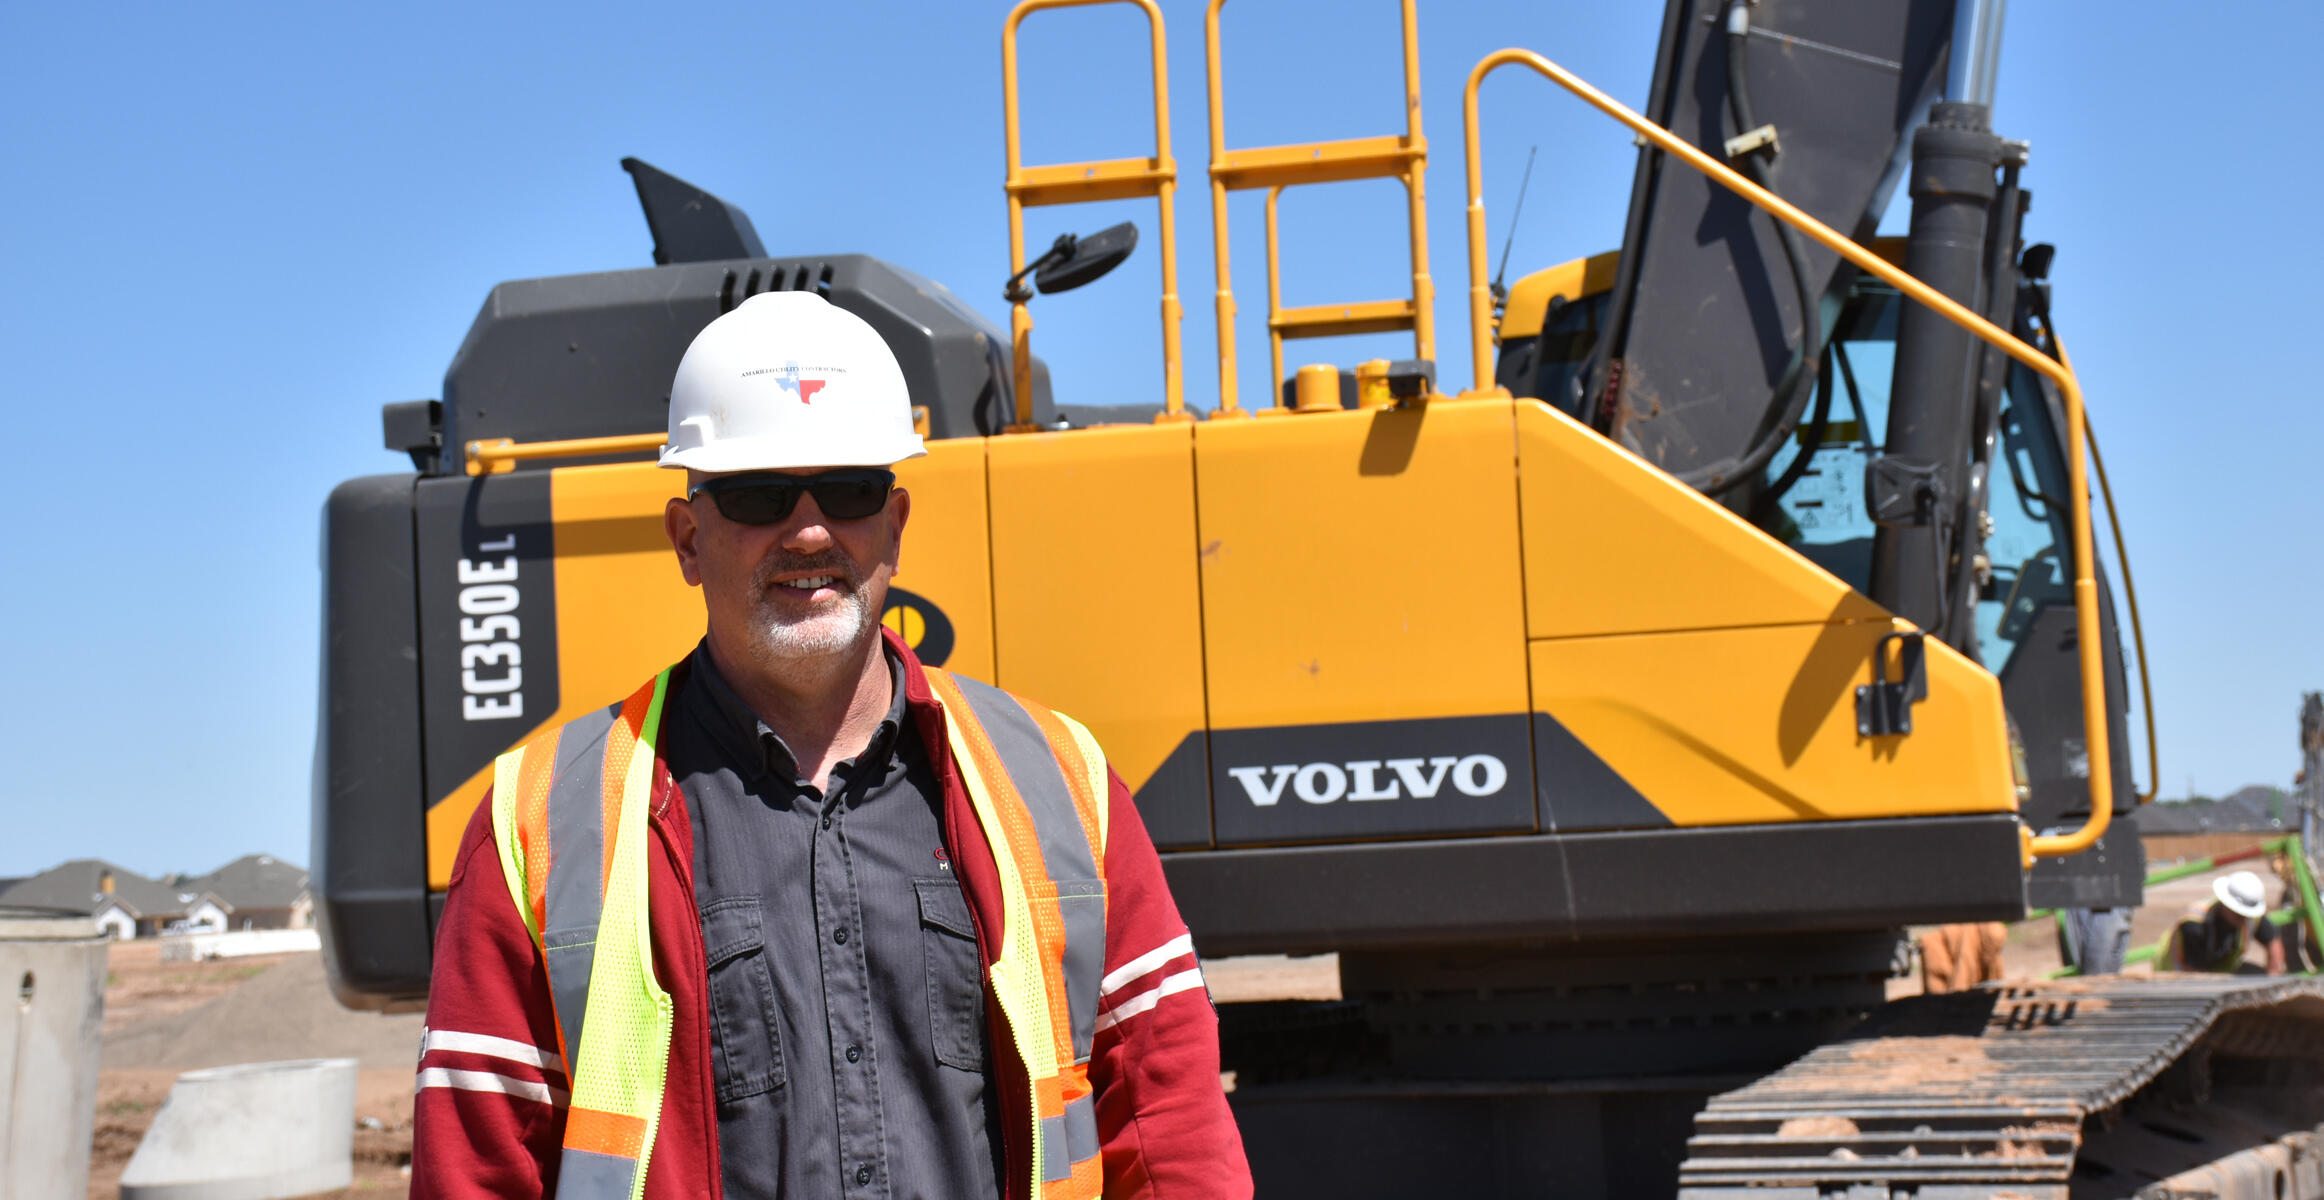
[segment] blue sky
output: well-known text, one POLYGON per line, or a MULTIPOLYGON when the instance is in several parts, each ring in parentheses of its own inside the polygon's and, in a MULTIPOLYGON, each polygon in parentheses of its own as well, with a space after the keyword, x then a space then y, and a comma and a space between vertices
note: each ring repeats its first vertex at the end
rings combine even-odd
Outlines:
MULTIPOLYGON (((0 540, 0 724, 13 738, 0 877, 91 854, 149 872, 205 870, 248 850, 305 860, 316 687, 318 506, 338 480, 400 468, 377 440, 382 402, 438 395, 443 370, 490 286, 504 279, 647 265, 651 243, 618 158, 636 154, 744 206, 773 253, 867 251, 915 268, 1005 321, 998 3, 706 5, 11 5, 0 19, 0 262, 0 388, 20 449, 0 478, 18 532, 0 540)), ((2313 58, 2324 13, 2310 5, 2215 6, 2198 20, 2132 21, 2081 6, 2018 4, 2002 54, 1996 126, 2033 144, 2031 239, 2058 242, 2057 297, 2127 519, 2158 692, 2165 794, 2290 780, 2298 692, 2324 686, 2324 649, 2310 601, 2323 585, 2313 470, 2324 427, 2313 392, 2313 113, 2324 106, 2313 58)), ((1471 63, 1501 45, 1529 45, 1637 105, 1650 72, 1660 4, 1423 2, 1421 24, 1432 246, 1447 381, 1465 380, 1459 88, 1471 63)), ((1399 131, 1393 4, 1242 0, 1226 11, 1229 142, 1249 145, 1399 131)), ((1617 243, 1632 155, 1626 135, 1541 81, 1505 75, 1486 88, 1487 191, 1497 252, 1528 146, 1541 156, 1517 238, 1513 274, 1617 243)), ((1117 8, 1037 15, 1023 38, 1029 161, 1143 154, 1150 138, 1142 19, 1117 8)), ((1030 241, 1134 218, 1149 237, 1137 260, 1099 285, 1040 305, 1038 341, 1063 395, 1126 403, 1159 394, 1150 203, 1036 212, 1030 241)), ((1403 266, 1399 196, 1379 182, 1300 195, 1284 203, 1287 300, 1296 303, 1395 295, 1403 266)), ((1215 397, 1208 200, 1197 186, 1178 205, 1188 399, 1215 397)), ((1167 0, 1175 153, 1190 184, 1206 159, 1200 3, 1167 0)), ((1260 200, 1253 192, 1233 208, 1246 395, 1266 385, 1260 200)), ((1361 344, 1320 349, 1342 362, 1370 355, 1361 344)))

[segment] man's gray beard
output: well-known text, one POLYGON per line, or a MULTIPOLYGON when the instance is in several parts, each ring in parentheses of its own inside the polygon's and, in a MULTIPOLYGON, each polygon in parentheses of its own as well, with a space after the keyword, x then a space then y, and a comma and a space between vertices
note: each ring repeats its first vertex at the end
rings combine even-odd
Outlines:
POLYGON ((838 655, 859 647, 872 632, 876 619, 863 581, 857 579, 849 561, 839 554, 814 555, 778 554, 761 563, 753 582, 759 602, 754 613, 750 651, 762 664, 773 665, 838 655), (787 623, 771 601, 773 575, 806 570, 821 570, 829 573, 843 590, 841 608, 815 614, 802 624, 787 623))
POLYGON ((843 595, 840 608, 819 613, 803 624, 786 623, 768 604, 760 607, 754 623, 754 652, 762 661, 789 662, 833 656, 859 647, 872 628, 871 608, 859 590, 850 590, 843 595))

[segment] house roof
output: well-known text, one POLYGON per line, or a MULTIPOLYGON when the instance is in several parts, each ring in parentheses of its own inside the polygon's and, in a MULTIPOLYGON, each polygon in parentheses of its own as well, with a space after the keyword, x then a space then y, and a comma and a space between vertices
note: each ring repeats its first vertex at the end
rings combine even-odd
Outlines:
POLYGON ((250 854, 237 859, 206 875, 184 881, 179 887, 183 891, 212 893, 231 910, 243 910, 291 907, 308 888, 309 873, 296 865, 262 854, 250 854))
POLYGON ((145 918, 162 918, 182 915, 199 897, 200 889, 172 887, 103 860, 80 858, 20 881, 0 893, 0 904, 44 908, 91 914, 109 896, 103 884, 108 873, 112 878, 111 898, 132 915, 145 918))

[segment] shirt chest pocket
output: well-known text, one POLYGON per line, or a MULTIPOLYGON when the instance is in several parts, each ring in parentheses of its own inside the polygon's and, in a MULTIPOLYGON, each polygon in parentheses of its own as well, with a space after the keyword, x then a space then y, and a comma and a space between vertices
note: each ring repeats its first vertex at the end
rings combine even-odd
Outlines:
POLYGON ((926 994, 931 1040, 938 1063, 968 1071, 982 1071, 985 1063, 984 990, 974 930, 966 900, 956 879, 917 879, 912 882, 918 898, 926 976, 926 994))
POLYGON ((785 1083, 785 1068, 780 1042, 775 992, 766 958, 761 909, 758 897, 737 897, 715 902, 703 914, 715 1059, 716 1101, 725 1104, 776 1089, 785 1083))

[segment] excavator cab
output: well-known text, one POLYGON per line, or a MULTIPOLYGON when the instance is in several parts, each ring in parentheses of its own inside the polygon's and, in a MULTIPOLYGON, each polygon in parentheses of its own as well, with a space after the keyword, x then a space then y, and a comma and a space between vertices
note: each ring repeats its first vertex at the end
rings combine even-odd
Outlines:
MULTIPOLYGON (((2062 404, 2054 384, 2016 363, 2001 364, 1990 407, 1978 414, 1976 484, 1980 549, 1970 557, 1958 629, 1938 630, 2000 681, 2028 824, 2046 830, 2064 828, 2088 813, 2086 748, 2077 708, 2071 518, 2062 404)), ((1812 397, 1795 432, 1763 467, 1742 513, 1757 527, 1861 594, 1872 594, 1877 523, 1867 504, 1868 487, 1890 418, 1901 309, 1911 302, 1882 281, 1858 273, 1834 296, 1812 397)), ((1601 333, 1608 325, 1618 254, 1611 252, 1541 270, 1513 285, 1499 331, 1495 384, 1576 415, 1601 333)), ((2028 902, 2033 908, 2133 906, 2146 865, 2135 838, 2118 834, 2069 859, 2042 859, 2028 880, 2028 902)), ((2114 776, 2131 779, 2127 683, 2110 574, 2096 567, 2114 776)), ((2023 255, 2010 330, 2028 342, 2047 344, 2053 247, 2042 243, 2023 255)), ((1902 263, 1905 239, 1884 237, 1869 244, 1886 261, 1902 263)), ((2126 784, 2117 800, 2126 813, 2140 800, 2126 784)))

